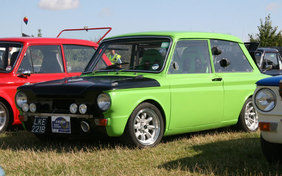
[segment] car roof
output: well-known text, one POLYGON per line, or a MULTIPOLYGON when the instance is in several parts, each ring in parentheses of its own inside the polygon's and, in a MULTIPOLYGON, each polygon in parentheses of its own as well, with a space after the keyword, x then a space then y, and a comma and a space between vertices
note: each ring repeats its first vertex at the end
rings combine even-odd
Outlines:
POLYGON ((257 51, 271 52, 271 53, 275 52, 276 53, 280 52, 276 49, 274 48, 258 48, 257 51))
POLYGON ((115 36, 107 38, 105 40, 123 37, 145 36, 157 36, 170 37, 180 39, 184 38, 183 39, 187 38, 192 39, 190 38, 201 39, 215 39, 226 40, 241 43, 243 43, 240 39, 234 36, 226 34, 213 33, 203 32, 184 32, 166 31, 157 31, 155 32, 146 32, 132 33, 115 36))
POLYGON ((0 42, 4 41, 7 42, 16 42, 34 44, 70 44, 84 45, 95 46, 96 46, 97 48, 98 44, 92 41, 87 40, 75 39, 57 38, 51 38, 33 37, 15 37, 13 38, 0 38, 0 42))

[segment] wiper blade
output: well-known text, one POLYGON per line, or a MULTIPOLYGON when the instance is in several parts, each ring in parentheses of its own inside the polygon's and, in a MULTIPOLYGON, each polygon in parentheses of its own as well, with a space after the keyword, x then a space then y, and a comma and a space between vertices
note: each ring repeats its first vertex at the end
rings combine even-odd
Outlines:
POLYGON ((121 67, 122 65, 126 65, 130 63, 127 62, 122 62, 124 63, 118 63, 111 65, 110 65, 103 69, 106 69, 104 70, 113 69, 123 69, 121 67))
POLYGON ((3 68, 0 68, 0 72, 1 71, 7 72, 7 70, 3 68))

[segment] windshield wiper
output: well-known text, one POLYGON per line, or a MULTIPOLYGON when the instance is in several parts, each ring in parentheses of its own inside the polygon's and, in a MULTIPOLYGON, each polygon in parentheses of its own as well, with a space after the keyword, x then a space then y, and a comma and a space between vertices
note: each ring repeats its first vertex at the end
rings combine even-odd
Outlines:
POLYGON ((0 68, 0 71, 3 71, 7 72, 7 70, 3 68, 0 68))
POLYGON ((115 63, 117 64, 110 65, 105 68, 104 69, 104 70, 113 69, 123 69, 119 66, 124 65, 130 64, 128 62, 125 62, 121 63, 115 63))

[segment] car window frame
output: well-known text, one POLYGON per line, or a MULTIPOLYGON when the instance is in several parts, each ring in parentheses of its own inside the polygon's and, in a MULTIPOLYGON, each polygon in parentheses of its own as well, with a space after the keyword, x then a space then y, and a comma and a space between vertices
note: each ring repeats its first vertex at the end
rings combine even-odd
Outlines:
POLYGON ((190 74, 188 75, 193 74, 210 74, 215 72, 214 68, 213 67, 213 62, 211 50, 210 39, 206 38, 181 38, 177 40, 176 40, 174 45, 175 45, 172 50, 173 50, 173 53, 171 53, 171 58, 168 65, 167 74, 170 75, 185 75, 190 74), (207 43, 207 47, 209 56, 209 72, 207 73, 170 73, 170 68, 173 61, 174 52, 175 52, 177 45, 177 43, 181 41, 186 41, 184 40, 189 41, 205 41, 207 43))
MULTIPOLYGON (((67 73, 66 70, 65 60, 63 51, 62 44, 60 43, 46 44, 34 43, 36 44, 31 44, 27 45, 25 51, 24 49, 24 54, 25 55, 27 51, 28 53, 29 48, 33 46, 57 46, 59 50, 61 55, 62 67, 63 71, 58 73, 40 73, 34 72, 34 68, 33 61, 32 59, 32 64, 33 72, 30 74, 58 74, 67 73)), ((24 58, 25 57, 23 56, 21 60, 21 63, 19 63, 16 73, 18 74, 22 74, 18 72, 22 62, 24 58)))
MULTIPOLYGON (((172 38, 169 36, 158 36, 154 35, 150 36, 145 36, 141 35, 143 36, 135 36, 121 37, 110 39, 106 39, 101 43, 100 44, 95 53, 85 68, 85 69, 82 73, 82 74, 86 74, 93 73, 94 71, 94 69, 100 60, 94 59, 95 58, 101 58, 105 51, 106 47, 105 47, 108 42, 118 41, 119 40, 138 39, 144 39, 144 38, 148 39, 152 38, 153 39, 159 38, 157 39, 169 39, 169 46, 166 54, 164 60, 162 67, 159 71, 140 70, 123 70, 123 72, 143 73, 152 73, 157 74, 163 72, 168 64, 168 58, 170 55, 173 43, 174 43, 172 38)), ((107 70, 102 70, 98 72, 110 72, 107 70)), ((113 72, 115 71, 110 71, 113 72)))
POLYGON ((83 72, 91 60, 95 54, 98 49, 98 48, 93 47, 95 46, 88 45, 74 44, 65 43, 61 44, 61 50, 63 51, 62 54, 63 58, 65 65, 64 63, 64 68, 66 73, 83 73, 83 72), (88 47, 92 48, 94 50, 94 54, 93 55, 89 60, 84 69, 84 70, 82 70, 78 72, 69 72, 67 69, 67 59, 65 55, 65 51, 64 46, 66 45, 71 45, 88 47))
MULTIPOLYGON (((248 63, 251 69, 251 71, 225 71, 227 72, 220 71, 222 72, 216 71, 216 69, 215 64, 213 56, 214 56, 213 54, 211 55, 212 59, 212 61, 214 69, 214 73, 219 74, 225 73, 223 74, 230 73, 249 73, 254 72, 254 68, 251 62, 250 61, 249 57, 247 56, 244 50, 245 49, 241 47, 243 46, 239 43, 235 41, 224 40, 220 39, 210 39, 210 45, 211 49, 213 47, 212 44, 212 40, 224 41, 225 42, 235 43, 238 47, 242 53, 242 57, 243 55, 246 59, 246 60, 248 63)), ((225 58, 229 60, 231 59, 225 58)))

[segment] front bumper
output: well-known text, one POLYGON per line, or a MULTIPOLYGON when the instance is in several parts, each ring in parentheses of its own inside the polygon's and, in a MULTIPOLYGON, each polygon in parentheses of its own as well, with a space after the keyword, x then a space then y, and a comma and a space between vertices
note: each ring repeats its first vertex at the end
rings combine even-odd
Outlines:
POLYGON ((259 117, 259 122, 261 135, 263 138, 265 140, 271 143, 277 143, 282 144, 282 115, 278 116, 274 115, 269 115, 261 114, 259 117))
POLYGON ((86 133, 82 130, 80 125, 82 121, 86 121, 90 126, 91 132, 97 133, 103 133, 103 135, 105 135, 115 137, 121 136, 123 134, 125 127, 127 123, 128 117, 124 117, 104 118, 97 118, 92 115, 72 114, 49 113, 36 113, 27 112, 23 113, 23 121, 27 129, 27 130, 31 131, 35 116, 36 117, 43 117, 48 118, 46 126, 46 132, 48 133, 52 133, 51 130, 51 117, 54 116, 69 116, 71 120, 71 134, 84 134, 86 133))
POLYGON ((63 117, 67 116, 70 117, 71 129, 71 134, 81 135, 83 134, 96 133, 100 133, 104 135, 107 135, 105 126, 100 126, 96 124, 99 122, 99 119, 94 119, 93 115, 70 114, 52 113, 37 113, 25 112, 27 113, 23 113, 23 122, 25 126, 28 131, 31 131, 34 121, 35 117, 46 118, 47 122, 45 126, 45 134, 51 134, 52 132, 52 126, 51 117, 55 116, 59 116, 63 117), (90 127, 90 131, 86 133, 82 130, 81 126, 81 122, 83 122, 83 121, 88 123, 90 127))

